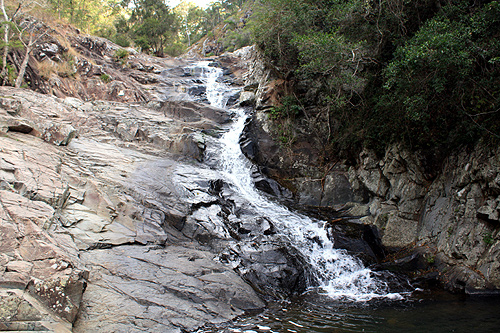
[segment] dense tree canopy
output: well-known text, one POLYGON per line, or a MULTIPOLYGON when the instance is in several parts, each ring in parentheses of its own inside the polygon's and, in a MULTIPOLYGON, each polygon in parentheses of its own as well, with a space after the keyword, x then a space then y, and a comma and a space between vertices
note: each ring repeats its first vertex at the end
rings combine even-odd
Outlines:
POLYGON ((390 142, 403 142, 412 148, 430 151, 452 148, 460 144, 474 143, 479 139, 498 141, 500 137, 500 7, 499 1, 382 0, 376 1, 354 0, 343 1, 337 0, 268 0, 258 1, 254 15, 253 34, 256 43, 288 81, 296 104, 304 109, 314 104, 314 112, 323 113, 323 119, 328 125, 328 133, 322 132, 318 134, 333 151, 348 153, 367 145, 382 150, 390 142))
POLYGON ((88 33, 108 38, 123 46, 138 45, 143 51, 153 53, 161 56, 165 54, 178 55, 191 45, 206 35, 226 18, 239 10, 245 1, 241 0, 235 1, 221 0, 212 2, 210 6, 203 9, 188 1, 183 1, 174 8, 171 8, 166 0, 49 0, 54 12, 59 19, 63 19, 88 33))
MULTIPOLYGON (((363 146, 369 146, 382 152, 389 143, 404 142, 409 148, 437 151, 483 140, 498 143, 500 136, 500 1, 476 0, 313 0, 220 0, 203 9, 185 1, 171 9, 164 0, 49 0, 54 16, 73 24, 86 32, 106 37, 123 46, 134 46, 157 55, 178 55, 202 38, 207 37, 220 49, 231 50, 252 43, 257 44, 269 62, 287 83, 282 104, 273 110, 272 117, 276 122, 285 122, 290 125, 308 122, 316 138, 325 148, 325 154, 353 154, 363 146)), ((5 18, 2 27, 4 57, 10 46, 15 46, 14 23, 5 18)), ((20 0, 6 0, 6 18, 14 13, 20 0)), ((5 83, 14 81, 3 59, 2 74, 5 83)))

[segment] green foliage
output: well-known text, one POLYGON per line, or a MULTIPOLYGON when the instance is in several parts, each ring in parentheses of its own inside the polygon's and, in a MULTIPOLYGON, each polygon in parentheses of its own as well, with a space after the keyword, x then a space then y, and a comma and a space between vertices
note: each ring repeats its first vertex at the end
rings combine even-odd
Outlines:
POLYGON ((131 45, 131 41, 130 40, 126 34, 116 34, 112 39, 112 41, 122 47, 128 47, 131 45))
POLYGON ((115 60, 116 61, 126 60, 128 58, 129 54, 129 53, 127 50, 123 49, 119 48, 121 49, 117 49, 114 54, 113 57, 115 60))
POLYGON ((230 52, 240 48, 251 44, 251 39, 250 35, 248 31, 233 31, 226 33, 226 34, 222 41, 225 49, 230 52))
MULTIPOLYGON (((318 141, 329 139, 324 148, 331 153, 340 154, 346 157, 355 156, 360 148, 367 145, 382 154, 387 145, 394 142, 402 142, 412 149, 424 150, 430 156, 439 150, 443 157, 447 151, 461 145, 472 144, 482 138, 496 143, 500 138, 500 7, 499 1, 471 1, 419 0, 415 1, 391 0, 376 2, 360 0, 322 0, 313 2, 308 0, 259 0, 251 24, 252 36, 265 55, 287 82, 287 86, 307 105, 317 105, 311 112, 316 119, 323 119, 324 129, 311 128, 312 133, 316 131, 318 141)), ((282 105, 271 110, 271 118, 282 118, 282 105)))
POLYGON ((108 74, 104 73, 100 75, 100 79, 105 83, 107 83, 111 82, 112 79, 111 78, 108 74))
POLYGON ((298 66, 298 51, 292 41, 296 35, 302 33, 309 28, 308 19, 308 4, 303 0, 294 1, 282 0, 257 1, 253 19, 249 24, 253 37, 257 44, 272 63, 280 69, 285 76, 290 71, 295 70, 298 66))
POLYGON ((173 42, 175 43, 171 43, 165 46, 164 51, 167 54, 171 56, 176 57, 182 55, 186 50, 186 45, 180 42, 173 42))
POLYGON ((292 145, 296 140, 296 135, 295 133, 293 124, 288 120, 289 121, 284 121, 276 125, 276 130, 275 128, 280 144, 284 147, 288 147, 292 145))
MULTIPOLYGON (((17 71, 15 67, 12 64, 8 63, 6 64, 7 74, 6 83, 9 85, 13 86, 17 77, 17 71)), ((3 66, 3 63, 1 58, 0 60, 0 68, 4 67, 3 66)))
POLYGON ((484 234, 483 239, 484 243, 488 245, 492 245, 494 243, 495 239, 493 237, 491 232, 487 232, 489 233, 484 234))
POLYGON ((120 11, 119 0, 48 0, 54 12, 60 19, 62 18, 66 19, 71 23, 88 33, 108 38, 112 36, 114 32, 114 26, 109 22, 113 22, 113 17, 120 11))
MULTIPOLYGON (((233 26, 237 24, 235 20, 228 18, 239 10, 244 4, 244 0, 233 1, 221 0, 212 2, 209 7, 202 9, 187 1, 182 1, 173 9, 168 6, 168 1, 160 0, 50 0, 49 2, 55 16, 68 22, 87 33, 97 35, 111 40, 123 47, 136 46, 145 52, 149 52, 159 56, 166 54, 178 56, 190 46, 212 31, 219 24, 226 20, 233 26)), ((231 41, 231 45, 248 45, 248 38, 243 33, 241 36, 232 36, 237 40, 231 41)))
POLYGON ((113 56, 113 58, 116 62, 120 63, 121 66, 125 66, 127 63, 127 61, 129 54, 128 50, 122 49, 121 48, 116 50, 113 56))
POLYGON ((500 43, 494 41, 500 27, 500 8, 498 3, 494 1, 475 11, 466 10, 466 3, 462 2, 444 7, 442 12, 426 22, 408 42, 396 50, 394 58, 384 70, 385 84, 388 105, 380 104, 381 108, 389 109, 401 118, 407 131, 406 140, 419 147, 430 147, 436 144, 442 144, 475 142, 481 135, 499 135, 499 131, 500 85, 499 79, 500 67, 492 59, 500 53, 500 43))
POLYGON ((9 27, 10 33, 11 35, 7 44, 8 47, 12 49, 21 49, 24 47, 20 39, 19 39, 17 34, 16 34, 12 32, 19 31, 16 29, 20 28, 13 22, 3 22, 5 21, 1 22, 0 31, 0 36, 2 36, 1 40, 0 41, 0 48, 3 49, 6 44, 3 38, 3 37, 5 33, 6 25, 9 27))
POLYGON ((236 28, 237 25, 235 21, 234 21, 230 18, 227 19, 223 21, 228 29, 232 29, 236 28))
POLYGON ((296 131, 294 123, 295 119, 301 115, 303 111, 303 108, 298 100, 293 96, 286 96, 282 99, 281 104, 270 109, 268 115, 273 122, 273 129, 280 143, 284 147, 290 147, 296 140, 296 131))
POLYGON ((138 45, 145 51, 150 51, 156 55, 161 56, 164 54, 164 48, 168 41, 173 40, 177 34, 179 23, 176 16, 162 0, 135 0, 131 15, 129 21, 132 33, 136 40, 138 45))
POLYGON ((269 115, 270 119, 275 120, 290 118, 296 118, 302 113, 303 109, 298 100, 293 96, 287 96, 282 99, 281 104, 270 109, 269 115))

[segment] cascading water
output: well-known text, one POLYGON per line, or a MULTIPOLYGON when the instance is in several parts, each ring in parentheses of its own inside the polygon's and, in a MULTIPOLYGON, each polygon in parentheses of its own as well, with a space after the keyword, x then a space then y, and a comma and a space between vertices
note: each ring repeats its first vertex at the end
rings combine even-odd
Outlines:
MULTIPOLYGON (((315 270, 315 276, 320 288, 329 296, 334 299, 346 299, 358 301, 366 301, 376 298, 401 299, 402 295, 398 293, 390 293, 386 283, 376 278, 376 274, 369 269, 364 267, 360 260, 348 254, 343 250, 333 248, 333 244, 328 237, 324 222, 315 220, 292 211, 285 207, 268 199, 256 190, 251 177, 251 164, 241 152, 239 144, 239 138, 244 126, 247 116, 242 108, 227 110, 236 114, 235 120, 228 132, 219 140, 222 148, 216 155, 220 158, 220 170, 227 183, 234 187, 248 202, 259 215, 264 216, 271 220, 277 229, 289 239, 291 244, 301 252, 315 270)), ((202 72, 206 85, 206 92, 207 98, 211 105, 221 108, 225 108, 228 98, 231 93, 231 88, 217 79, 223 74, 221 69, 214 67, 209 67, 209 62, 201 62, 197 66, 202 72)))

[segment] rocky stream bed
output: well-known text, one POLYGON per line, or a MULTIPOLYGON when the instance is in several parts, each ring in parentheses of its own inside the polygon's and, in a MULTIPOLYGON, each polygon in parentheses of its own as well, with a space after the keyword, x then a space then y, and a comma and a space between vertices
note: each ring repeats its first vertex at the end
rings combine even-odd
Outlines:
MULTIPOLYGON (((120 89, 99 83, 93 86, 96 96, 115 96, 105 101, 82 95, 73 97, 57 92, 58 97, 21 89, 0 86, 0 330, 75 332, 184 332, 227 322, 246 313, 257 313, 266 308, 266 302, 302 293, 312 286, 331 287, 341 299, 350 293, 338 294, 346 286, 328 282, 338 278, 337 273, 317 274, 316 264, 331 272, 334 263, 343 271, 353 273, 357 292, 372 297, 382 297, 412 290, 405 279, 380 271, 375 282, 365 289, 364 283, 374 275, 361 264, 379 264, 387 253, 385 246, 403 247, 415 242, 420 235, 440 238, 441 230, 412 225, 413 213, 420 212, 429 185, 407 176, 408 169, 418 176, 419 167, 406 163, 411 158, 394 151, 382 165, 366 151, 359 170, 334 167, 320 183, 318 177, 295 177, 298 198, 267 176, 277 165, 286 166, 287 160, 279 159, 272 143, 266 151, 266 133, 261 133, 258 143, 249 128, 258 123, 259 112, 244 123, 254 106, 262 111, 274 98, 268 88, 269 74, 255 57, 255 51, 250 48, 224 57, 209 66, 196 66, 194 60, 154 61, 154 65, 137 56, 128 70, 136 77, 132 89, 120 89), (248 163, 248 180, 264 192, 244 192, 236 184, 245 178, 224 168, 224 142, 232 142, 239 152, 240 142, 244 153, 269 171, 248 163), (229 107, 210 106, 206 72, 211 67, 223 67, 215 81, 226 84, 228 88, 221 96, 229 107), (305 212, 313 207, 326 206, 338 214, 334 221, 320 221, 296 213, 280 204, 294 205, 298 202, 305 212), (245 129, 244 137, 226 137, 237 119, 245 129), (327 247, 332 258, 309 260, 327 247), (305 244, 314 250, 301 251, 305 244), (263 213, 263 209, 273 209, 273 213, 263 213)), ((487 232, 493 243, 475 253, 492 273, 485 274, 453 263, 460 281, 474 288, 495 289, 498 262, 484 255, 484 250, 498 252, 495 224, 498 218, 495 198, 491 203, 485 201, 480 211, 490 222, 474 235, 478 240, 487 232)), ((431 279, 438 281, 426 251, 422 256, 407 255, 402 264, 429 270, 431 279)), ((445 213, 446 202, 438 198, 426 206, 424 217, 429 219, 445 213)), ((430 253, 440 265, 446 265, 447 254, 432 247, 430 253)), ((481 189, 467 185, 456 200, 481 189)), ((498 177, 490 179, 489 189, 498 183, 498 177)), ((430 194, 441 191, 436 185, 430 187, 430 194)), ((90 42, 104 48, 101 52, 106 62, 106 46, 90 42)), ((447 229, 451 237, 460 231, 447 229)), ((378 271, 391 265, 373 266, 378 271)))

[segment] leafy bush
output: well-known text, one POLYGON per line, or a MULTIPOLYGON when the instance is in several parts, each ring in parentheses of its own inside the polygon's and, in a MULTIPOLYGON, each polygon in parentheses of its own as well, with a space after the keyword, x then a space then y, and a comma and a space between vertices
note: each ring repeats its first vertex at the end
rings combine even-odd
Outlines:
POLYGON ((251 42, 250 35, 248 31, 231 31, 233 32, 228 32, 222 41, 223 45, 226 50, 231 52, 235 50, 251 44, 251 42))
POLYGON ((127 59, 129 55, 129 52, 127 50, 123 49, 117 49, 115 52, 113 57, 116 61, 123 60, 127 59))
POLYGON ((298 100, 293 96, 286 96, 281 100, 281 105, 275 106, 270 109, 270 113, 269 117, 273 120, 283 119, 288 118, 293 118, 297 117, 301 114, 303 109, 298 100))
MULTIPOLYGON (((328 125, 321 128, 311 121, 311 132, 324 131, 316 135, 330 141, 323 146, 330 153, 349 157, 356 156, 359 149, 366 145, 382 153, 389 143, 402 142, 412 149, 428 152, 428 157, 435 155, 445 156, 446 152, 461 145, 472 144, 481 138, 498 143, 500 139, 500 24, 500 3, 496 1, 395 0, 372 2, 361 0, 338 1, 330 0, 309 1, 270 0, 259 1, 251 25, 253 37, 268 59, 287 82, 286 86, 308 107, 315 105, 315 110, 307 111, 328 125)), ((286 101, 271 111, 271 118, 281 119, 286 112, 286 101)), ((295 124, 304 123, 298 115, 295 124)))
POLYGON ((390 105, 381 104, 381 108, 390 109, 402 118, 409 135, 408 139, 419 147, 429 147, 437 145, 474 142, 481 136, 491 134, 498 137, 500 127, 498 111, 500 107, 500 82, 495 77, 500 77, 500 65, 493 59, 500 54, 500 42, 492 42, 500 26, 500 5, 495 1, 471 13, 464 2, 444 7, 443 11, 425 23, 419 31, 403 46, 397 49, 394 58, 384 70, 385 86, 390 105))
POLYGON ((111 79, 110 75, 109 75, 105 73, 104 73, 100 75, 100 79, 105 83, 107 83, 111 82, 112 79, 111 79))
POLYGON ((114 42, 120 46, 123 47, 128 47, 132 44, 126 34, 116 34, 113 39, 113 43, 114 42))
POLYGON ((186 46, 183 44, 179 42, 174 42, 176 43, 172 43, 165 46, 164 51, 167 54, 171 56, 176 57, 182 54, 186 51, 186 46))
POLYGON ((495 241, 495 240, 491 232, 487 232, 487 233, 483 235, 483 239, 484 243, 488 245, 492 245, 495 241))

